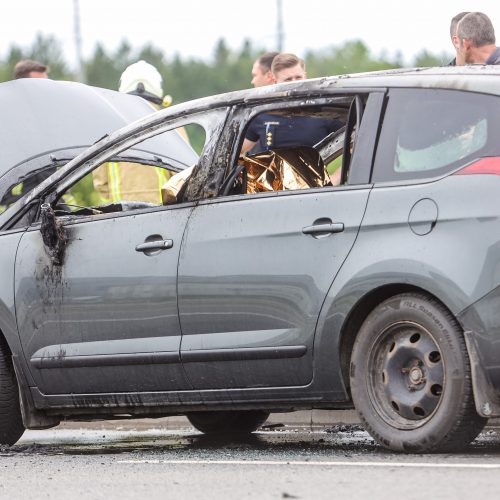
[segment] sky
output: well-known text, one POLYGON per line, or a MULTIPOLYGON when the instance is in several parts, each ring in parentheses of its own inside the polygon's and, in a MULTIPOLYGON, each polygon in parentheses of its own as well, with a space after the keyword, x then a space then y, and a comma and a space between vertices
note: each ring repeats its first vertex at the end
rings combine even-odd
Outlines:
MULTIPOLYGON (((224 37, 231 49, 240 49, 244 39, 251 39, 253 46, 268 50, 277 50, 277 0, 256 0, 242 2, 237 0, 183 0, 175 2, 166 0, 79 0, 83 58, 90 56, 97 42, 101 42, 109 50, 116 49, 122 39, 127 39, 133 48, 140 48, 149 42, 162 50, 168 59, 179 53, 184 58, 211 59, 217 39, 224 37)), ((390 57, 401 51, 405 64, 410 64, 415 55, 424 49, 438 54, 453 51, 449 36, 449 24, 452 17, 459 12, 469 10, 483 11, 491 18, 500 38, 500 0, 419 0, 410 2, 406 0, 282 0, 284 41, 284 51, 304 56, 308 49, 324 49, 354 39, 362 39, 375 56, 385 54, 390 57)), ((74 68, 76 57, 73 14, 74 0, 3 0, 1 4, 0 25, 0 57, 4 58, 11 43, 28 48, 38 32, 53 35, 63 43, 66 61, 74 68)))

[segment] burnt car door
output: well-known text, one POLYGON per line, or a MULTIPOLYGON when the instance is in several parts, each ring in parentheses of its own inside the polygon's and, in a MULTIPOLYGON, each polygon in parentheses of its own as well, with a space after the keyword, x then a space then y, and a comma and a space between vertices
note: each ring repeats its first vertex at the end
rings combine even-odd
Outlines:
MULTIPOLYGON (((85 161, 46 195, 41 216, 30 226, 21 239, 16 259, 15 285, 16 307, 19 334, 28 366, 38 391, 44 394, 62 395, 67 394, 128 393, 179 390, 191 388, 181 367, 179 352, 181 335, 178 317, 176 286, 178 258, 187 221, 193 208, 193 203, 164 205, 134 198, 109 201, 102 205, 77 205, 67 197, 90 176, 92 181, 99 170, 135 167, 150 168, 158 179, 164 179, 198 162, 198 156, 177 131, 168 130, 164 133, 121 151, 115 146, 85 161), (170 138, 161 157, 154 144, 175 131, 174 149, 170 138), (78 168, 86 175, 79 174, 78 168)), ((137 141, 141 135, 136 132, 129 141, 137 141)))
MULTIPOLYGON (((309 384, 313 376, 313 342, 318 315, 327 292, 354 243, 363 217, 370 190, 368 182, 377 127, 383 93, 373 98, 348 96, 345 100, 327 99, 316 104, 344 103, 344 121, 351 115, 350 139, 355 128, 359 134, 353 156, 344 153, 344 183, 337 187, 275 191, 230 195, 202 201, 194 210, 189 222, 179 262, 178 288, 180 321, 183 334, 181 352, 184 367, 195 388, 206 389, 302 386, 309 384), (348 168, 352 182, 346 182, 348 168), (361 121, 361 113, 365 103, 366 107, 361 121), (365 122, 375 126, 364 126, 365 122)), ((255 109, 253 116, 262 111, 268 111, 268 107, 255 109)), ((232 152, 233 162, 237 162, 237 152, 232 152)), ((296 102, 281 107, 299 106, 296 102)))
POLYGON ((115 214, 108 216, 60 217, 59 221, 68 239, 62 262, 58 265, 45 249, 39 222, 33 225, 23 236, 17 253, 15 286, 18 324, 25 355, 38 388, 46 394, 112 392, 187 388, 179 363, 180 332, 176 304, 176 277, 178 253, 182 236, 191 208, 174 208, 148 212, 115 214), (137 251, 141 246, 149 243, 151 250, 137 251), (165 249, 160 249, 161 242, 165 242, 165 249))

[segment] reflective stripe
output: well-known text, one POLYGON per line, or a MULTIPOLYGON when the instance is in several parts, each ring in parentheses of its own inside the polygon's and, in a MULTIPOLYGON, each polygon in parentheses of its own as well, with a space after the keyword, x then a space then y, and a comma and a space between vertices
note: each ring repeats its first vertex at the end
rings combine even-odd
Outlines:
POLYGON ((158 167, 155 167, 156 172, 158 177, 158 185, 160 204, 162 204, 162 188, 166 183, 170 177, 170 175, 166 176, 166 170, 162 168, 158 167))
POLYGON ((13 187, 11 191, 12 195, 16 196, 20 196, 22 194, 23 188, 23 182, 20 183, 13 187))
MULTIPOLYGON (((113 203, 119 203, 122 199, 120 180, 120 171, 122 168, 119 162, 108 162, 108 186, 109 194, 113 203)), ((160 167, 150 167, 155 169, 156 177, 157 175, 158 197, 159 201, 156 202, 162 204, 162 188, 171 176, 171 173, 160 167)), ((127 172, 127 168, 124 173, 126 176, 127 172)))
POLYGON ((68 205, 73 205, 77 206, 77 201, 70 191, 62 195, 62 197, 63 201, 68 205))
POLYGON ((112 200, 115 204, 121 200, 120 185, 119 167, 117 162, 108 162, 108 175, 110 186, 109 188, 112 200))

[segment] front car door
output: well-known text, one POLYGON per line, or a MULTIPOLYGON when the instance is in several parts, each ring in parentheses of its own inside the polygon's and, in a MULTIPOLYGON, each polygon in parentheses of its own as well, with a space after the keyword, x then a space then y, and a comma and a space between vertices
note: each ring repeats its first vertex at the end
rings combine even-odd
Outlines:
MULTIPOLYGON (((54 395, 54 405, 59 405, 57 395, 86 395, 84 405, 106 393, 139 393, 190 389, 190 385, 182 369, 179 355, 181 335, 177 306, 177 266, 183 235, 194 203, 152 203, 149 192, 147 200, 136 199, 106 200, 96 207, 95 199, 101 195, 93 184, 95 171, 109 165, 111 172, 118 173, 132 164, 153 170, 152 179, 159 179, 157 169, 163 169, 167 178, 176 172, 198 162, 198 157, 173 128, 189 125, 187 118, 171 122, 159 121, 160 125, 140 133, 131 129, 130 134, 90 160, 82 158, 82 164, 60 180, 44 196, 52 205, 41 206, 49 215, 33 223, 21 240, 16 260, 15 289, 18 328, 26 362, 40 394, 54 395), (54 232, 64 244, 49 246, 54 232), (90 178, 93 191, 81 194, 82 189, 90 178), (163 143, 163 137, 168 137, 160 156, 155 148, 163 143), (56 226, 50 226, 51 216, 55 216, 56 226), (77 194, 82 201, 76 204, 77 194), (180 150, 172 147, 172 140, 180 150)), ((200 126, 205 129, 208 146, 224 122, 226 110, 220 109, 208 115, 204 112, 200 126)), ((130 395, 119 401, 121 405, 141 405, 141 399, 130 395)), ((116 174, 113 181, 118 185, 124 178, 116 174)), ((124 190, 113 189, 114 196, 124 190)))
POLYGON ((15 277, 16 305, 18 324, 25 355, 39 390, 46 394, 147 391, 188 388, 180 366, 179 349, 181 335, 177 312, 176 285, 177 263, 181 240, 192 207, 176 208, 107 216, 61 217, 62 227, 69 239, 61 265, 56 265, 45 249, 40 224, 36 224, 24 234, 17 253, 15 277), (171 241, 171 247, 148 254, 136 250, 137 245, 156 240, 171 241))

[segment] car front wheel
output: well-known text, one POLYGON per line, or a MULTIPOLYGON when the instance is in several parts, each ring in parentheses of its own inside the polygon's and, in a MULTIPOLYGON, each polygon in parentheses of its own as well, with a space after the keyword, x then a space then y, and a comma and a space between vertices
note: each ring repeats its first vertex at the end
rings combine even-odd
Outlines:
POLYGON ((7 348, 2 338, 0 338, 0 445, 11 445, 15 444, 24 432, 24 428, 20 408, 18 388, 13 368, 7 348))
POLYGON ((269 412, 253 410, 255 411, 214 411, 190 413, 187 417, 191 424, 198 430, 206 434, 225 433, 250 433, 262 426, 269 416, 269 412))
POLYGON ((396 451, 415 452, 435 452, 452 451, 462 448, 473 440, 483 428, 487 420, 477 415, 473 397, 469 360, 462 332, 457 322, 448 310, 437 301, 424 295, 407 293, 395 296, 383 302, 370 313, 362 325, 355 342, 351 360, 350 379, 353 402, 367 431, 383 446, 396 451))

